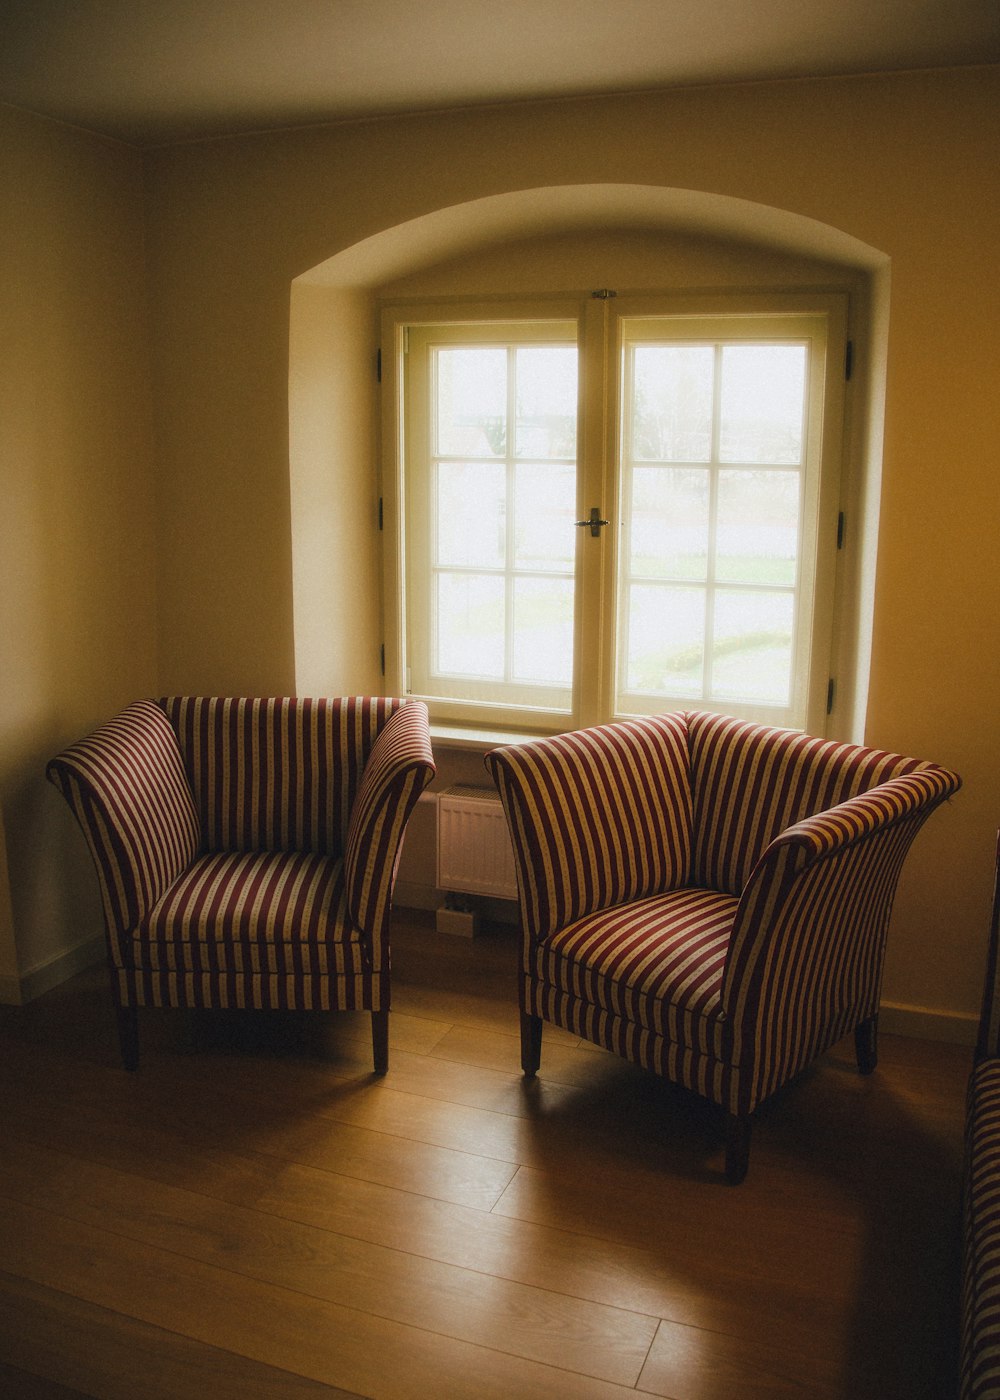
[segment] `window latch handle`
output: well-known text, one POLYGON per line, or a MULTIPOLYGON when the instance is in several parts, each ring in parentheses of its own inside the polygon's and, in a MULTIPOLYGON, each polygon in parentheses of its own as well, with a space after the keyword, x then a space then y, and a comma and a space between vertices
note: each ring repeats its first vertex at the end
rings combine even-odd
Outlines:
POLYGON ((600 517, 599 507, 591 507, 589 519, 576 521, 575 527, 589 527, 591 536, 596 538, 599 537, 601 528, 610 524, 609 520, 600 517))

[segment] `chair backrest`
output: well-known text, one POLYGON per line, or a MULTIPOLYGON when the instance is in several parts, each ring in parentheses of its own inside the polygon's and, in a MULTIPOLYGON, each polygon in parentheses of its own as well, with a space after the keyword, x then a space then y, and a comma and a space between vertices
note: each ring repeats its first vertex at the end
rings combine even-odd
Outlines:
POLYGON ((350 814, 365 763, 381 729, 403 701, 382 697, 286 698, 169 697, 159 702, 176 734, 201 824, 203 848, 210 851, 307 850, 334 856, 343 855, 350 814))
POLYGON ((714 714, 694 712, 687 715, 693 807, 692 883, 739 897, 753 870, 771 841, 792 825, 901 775, 926 767, 920 760, 869 748, 810 737, 795 731, 773 729, 714 714))
POLYGON ((503 800, 514 847, 525 936, 539 938, 581 915, 686 884, 690 859, 690 789, 684 716, 671 714, 633 721, 614 723, 493 750, 485 759, 503 800))
POLYGON ((989 934, 987 962, 976 1052, 977 1060, 1000 1056, 1000 833, 998 833, 996 853, 996 868, 991 921, 989 934))

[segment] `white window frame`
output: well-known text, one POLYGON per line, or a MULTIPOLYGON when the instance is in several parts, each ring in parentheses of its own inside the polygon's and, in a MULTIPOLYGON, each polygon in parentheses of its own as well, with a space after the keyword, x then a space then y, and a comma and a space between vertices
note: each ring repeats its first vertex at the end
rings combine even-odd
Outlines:
MULTIPOLYGON (((808 347, 808 373, 800 500, 799 573, 792 590, 794 599, 792 688, 787 707, 744 701, 627 694, 622 670, 626 625, 621 573, 616 569, 615 628, 616 637, 614 714, 621 716, 688 707, 734 713, 757 722, 814 729, 825 720, 831 649, 842 450, 845 320, 837 303, 812 310, 786 296, 777 305, 772 298, 756 298, 740 306, 720 306, 712 313, 702 304, 694 315, 672 301, 658 307, 627 302, 612 307, 613 341, 620 380, 616 433, 620 463, 617 473, 617 515, 622 527, 616 537, 619 547, 628 524, 628 478, 624 467, 626 430, 624 393, 626 347, 646 342, 709 345, 749 343, 804 344, 808 347)), ((727 468, 718 463, 703 464, 713 477, 727 468)))
MULTIPOLYGON (((435 453, 434 430, 427 413, 438 399, 433 377, 439 352, 461 347, 490 347, 512 353, 513 349, 573 345, 579 363, 579 332, 577 319, 539 319, 481 324, 408 324, 405 343, 404 440, 410 443, 409 475, 421 489, 404 491, 405 529, 408 543, 407 680, 409 691, 437 705, 495 707, 528 715, 548 714, 560 722, 571 712, 572 675, 565 686, 438 674, 433 665, 437 613, 432 598, 435 576, 435 548, 434 461, 449 461, 435 453)), ((527 575, 514 556, 514 511, 506 511, 506 559, 491 568, 472 567, 477 576, 503 580, 509 641, 504 650, 508 668, 513 662, 514 588, 527 575)), ((514 431, 504 450, 491 464, 506 471, 509 507, 514 505, 514 476, 520 463, 514 431)), ((562 574, 575 584, 576 568, 575 549, 564 570, 550 570, 535 577, 554 579, 562 574)), ((508 395, 514 394, 514 367, 509 359, 508 395)), ((515 411, 512 397, 508 405, 508 422, 513 429, 515 411)), ((572 461, 573 477, 578 475, 579 452, 572 461)), ((579 393, 574 404, 574 417, 579 422, 579 393)))
POLYGON ((564 730, 643 712, 684 708, 712 708, 819 733, 825 732, 834 635, 845 406, 844 357, 846 348, 848 299, 845 292, 651 295, 528 301, 396 303, 381 308, 382 401, 381 420, 384 657, 387 688, 395 693, 420 693, 409 684, 407 646, 407 488, 404 448, 406 410, 403 371, 408 326, 431 325, 465 326, 474 337, 476 326, 523 321, 576 321, 580 329, 581 368, 578 440, 577 519, 585 519, 594 505, 613 524, 593 540, 589 530, 577 530, 574 690, 569 709, 534 709, 498 701, 426 696, 434 722, 473 729, 539 732, 564 730), (761 341, 762 317, 779 338, 788 338, 788 317, 801 332, 807 318, 826 332, 817 371, 821 386, 821 408, 810 410, 808 433, 823 462, 809 502, 813 550, 801 550, 810 577, 803 580, 797 625, 809 638, 808 657, 794 721, 776 715, 772 708, 657 697, 616 706, 620 599, 618 577, 623 488, 617 463, 622 431, 621 378, 623 332, 640 322, 679 317, 689 335, 696 319, 710 320, 712 333, 728 326, 735 337, 761 341), (593 365, 601 364, 596 392, 593 365))

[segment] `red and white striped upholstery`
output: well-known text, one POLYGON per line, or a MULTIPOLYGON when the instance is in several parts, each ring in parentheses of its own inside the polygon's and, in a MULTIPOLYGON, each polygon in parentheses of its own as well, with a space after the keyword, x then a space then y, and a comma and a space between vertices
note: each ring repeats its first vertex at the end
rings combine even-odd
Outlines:
POLYGON ((731 1031, 721 1012, 721 985, 736 901, 729 896, 699 889, 683 889, 613 906, 573 922, 534 947, 532 973, 524 979, 525 1005, 531 1014, 554 1023, 711 1098, 703 1077, 726 1056, 731 1031))
POLYGON ((961 1400, 1000 1400, 1000 955, 1000 840, 998 836, 994 898, 988 946, 987 965, 975 1063, 968 1085, 964 1187, 964 1224, 962 1290, 961 1400))
POLYGON ((693 883, 740 896, 756 864, 773 841, 793 825, 817 813, 824 812, 892 778, 924 767, 919 761, 873 749, 817 739, 795 731, 772 729, 707 712, 688 715, 693 811, 693 883))
POLYGON ((905 852, 930 811, 959 787, 959 778, 938 765, 695 711, 618 723, 491 751, 486 760, 504 805, 515 853, 523 934, 521 998, 525 1070, 536 1070, 541 1023, 546 1019, 647 1067, 723 1105, 743 1133, 755 1106, 851 1029, 874 1039, 884 948, 893 897, 905 852))
POLYGON ((584 914, 685 885, 689 878, 691 827, 689 763, 684 718, 664 715, 647 721, 602 727, 493 751, 486 759, 503 798, 516 856, 526 948, 584 914))
POLYGON ((101 882, 113 988, 119 1009, 148 1005, 304 1009, 364 1009, 381 1014, 389 1010, 389 912, 393 885, 408 814, 434 772, 425 705, 384 698, 242 699, 178 697, 132 704, 122 714, 51 761, 47 771, 72 807, 86 835, 101 882))

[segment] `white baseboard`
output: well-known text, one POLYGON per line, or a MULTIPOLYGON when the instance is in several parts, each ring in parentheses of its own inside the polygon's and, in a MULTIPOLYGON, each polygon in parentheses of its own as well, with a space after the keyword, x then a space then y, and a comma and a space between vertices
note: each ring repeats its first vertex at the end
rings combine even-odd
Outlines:
POLYGON ((972 1046, 976 1043, 978 1027, 978 1016, 970 1013, 948 1012, 891 1002, 883 1002, 880 1007, 879 1020, 879 1030, 888 1034, 895 1034, 916 1039, 972 1046))
MULTIPOLYGON (((436 913, 448 897, 448 893, 433 886, 399 879, 395 884, 393 896, 393 906, 436 913)), ((478 912, 492 921, 504 924, 517 925, 519 918, 517 901, 475 895, 474 903, 478 912)))
POLYGON ((0 1004, 25 1005, 88 967, 105 961, 105 940, 103 935, 98 935, 56 955, 28 970, 20 976, 7 975, 0 977, 0 1004))
POLYGON ((392 903, 394 908, 406 908, 434 912, 442 901, 441 893, 433 886, 421 883, 397 879, 394 887, 392 903))

